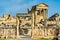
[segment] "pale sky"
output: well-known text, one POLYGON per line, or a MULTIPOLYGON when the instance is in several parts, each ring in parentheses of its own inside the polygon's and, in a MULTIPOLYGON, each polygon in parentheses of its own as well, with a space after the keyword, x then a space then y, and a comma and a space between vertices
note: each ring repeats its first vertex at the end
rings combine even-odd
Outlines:
POLYGON ((60 15, 60 0, 0 0, 0 16, 1 16, 5 13, 11 14, 11 15, 15 16, 17 12, 18 13, 27 13, 27 8, 31 9, 31 7, 38 4, 43 3, 47 4, 49 9, 48 10, 48 15, 49 17, 53 15, 55 13, 59 13, 60 15))

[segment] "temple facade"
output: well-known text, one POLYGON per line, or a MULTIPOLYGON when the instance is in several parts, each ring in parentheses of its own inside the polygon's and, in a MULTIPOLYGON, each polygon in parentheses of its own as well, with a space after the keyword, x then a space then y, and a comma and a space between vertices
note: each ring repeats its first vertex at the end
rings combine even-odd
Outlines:
POLYGON ((13 38, 18 38, 22 35, 30 36, 32 38, 52 38, 59 35, 60 31, 60 18, 58 13, 56 13, 50 17, 48 17, 48 5, 43 3, 33 6, 31 9, 28 9, 28 13, 17 13, 16 16, 12 16, 9 14, 5 14, 1 17, 0 18, 0 37, 13 38))

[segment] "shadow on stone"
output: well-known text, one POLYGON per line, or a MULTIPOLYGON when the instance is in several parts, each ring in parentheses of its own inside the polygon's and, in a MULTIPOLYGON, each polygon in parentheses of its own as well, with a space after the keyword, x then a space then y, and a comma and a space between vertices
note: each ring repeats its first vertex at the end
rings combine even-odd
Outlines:
POLYGON ((56 38, 51 39, 53 40, 58 40, 57 36, 56 38))

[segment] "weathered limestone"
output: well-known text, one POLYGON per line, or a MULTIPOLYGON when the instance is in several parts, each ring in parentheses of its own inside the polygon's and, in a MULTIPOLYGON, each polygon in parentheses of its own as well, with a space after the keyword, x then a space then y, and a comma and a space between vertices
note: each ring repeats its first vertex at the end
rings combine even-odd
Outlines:
POLYGON ((59 28, 59 34, 60 34, 60 27, 59 27, 60 25, 60 19, 58 14, 53 15, 52 17, 48 18, 48 5, 47 5, 43 3, 42 3, 34 6, 33 6, 31 10, 28 10, 28 13, 20 13, 22 14, 18 13, 17 13, 16 17, 14 17, 9 14, 4 14, 3 17, 0 17, 0 28, 1 32, 0 33, 0 37, 3 37, 1 36, 8 38, 6 37, 13 38, 18 38, 22 35, 27 35, 31 37, 32 38, 52 38, 57 35, 56 34, 55 32, 58 31, 58 30, 55 29, 59 28))

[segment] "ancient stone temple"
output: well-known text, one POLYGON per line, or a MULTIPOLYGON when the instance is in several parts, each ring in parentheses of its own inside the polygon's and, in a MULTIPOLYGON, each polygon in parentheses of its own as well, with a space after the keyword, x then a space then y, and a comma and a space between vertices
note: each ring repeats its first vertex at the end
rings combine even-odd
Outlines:
POLYGON ((60 18, 58 13, 56 13, 50 17, 48 17, 48 5, 43 3, 33 6, 30 10, 29 8, 27 13, 17 13, 15 17, 10 15, 11 14, 4 14, 3 17, 0 17, 0 37, 5 37, 8 38, 6 37, 13 38, 18 38, 22 35, 30 36, 32 38, 52 38, 56 36, 57 34, 57 37, 60 32, 60 18))

